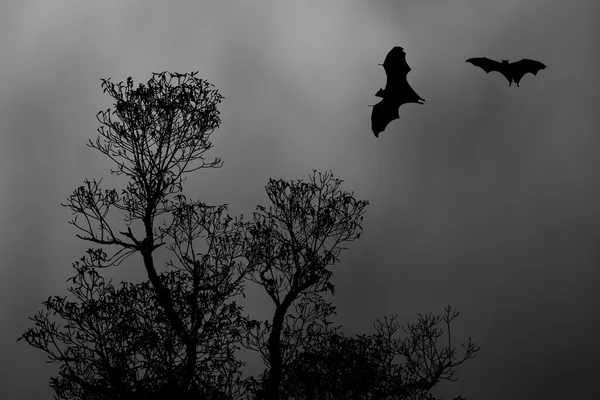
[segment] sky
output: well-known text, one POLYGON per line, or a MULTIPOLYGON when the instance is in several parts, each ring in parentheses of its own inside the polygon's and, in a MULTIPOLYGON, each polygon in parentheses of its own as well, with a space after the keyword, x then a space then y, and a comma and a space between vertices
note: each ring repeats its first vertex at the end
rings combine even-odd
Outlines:
MULTIPOLYGON (((57 374, 57 366, 46 363, 44 353, 16 339, 32 324, 29 320, 49 296, 65 295, 72 264, 84 254, 87 244, 76 238, 69 210, 60 205, 87 178, 104 178, 105 188, 124 188, 125 182, 109 174, 112 162, 85 143, 97 137, 96 113, 113 105, 110 96, 102 93, 101 78, 147 82, 153 72, 199 72, 198 77, 212 82, 225 98, 220 106, 222 125, 211 137, 215 146, 207 156, 223 158, 223 167, 189 175, 185 195, 212 204, 228 203, 231 214, 249 216, 257 204, 268 205, 264 187, 270 178, 307 179, 313 170, 331 170, 358 199, 369 200, 360 240, 351 243, 334 270, 336 320, 346 334, 371 333, 374 319, 397 314, 400 322, 415 322, 417 313, 441 314, 448 303, 461 313, 453 326, 453 338, 463 342, 470 335, 483 349, 458 370, 459 382, 439 385, 433 393, 450 398, 460 394, 471 400, 587 398, 598 391, 600 319, 599 297, 600 187, 600 113, 598 1, 446 0, 383 1, 331 0, 108 1, 5 1, 0 16, 0 389, 4 399, 50 399, 49 378, 57 374), (377 89, 385 85, 385 74, 380 64, 393 46, 404 47, 410 67, 409 82, 426 104, 407 104, 377 140, 371 132, 370 113, 377 89), (536 75, 525 75, 518 89, 498 73, 487 74, 464 60, 479 56, 515 61, 524 58, 539 60, 549 67, 536 75)), ((145 279, 142 263, 133 261, 110 272, 116 281, 145 279)), ((270 302, 256 295, 246 309, 258 318, 269 318, 270 302)))

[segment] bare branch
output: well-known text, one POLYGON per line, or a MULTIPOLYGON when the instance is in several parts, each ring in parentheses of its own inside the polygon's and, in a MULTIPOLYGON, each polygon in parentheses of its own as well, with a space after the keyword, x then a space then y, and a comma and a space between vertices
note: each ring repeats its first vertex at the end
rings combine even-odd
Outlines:
MULTIPOLYGON (((333 273, 326 268, 338 262, 338 257, 343 248, 341 243, 353 241, 360 236, 362 218, 368 202, 355 200, 353 194, 339 190, 341 181, 328 172, 323 174, 314 171, 308 182, 299 181, 270 180, 265 190, 272 204, 269 209, 258 205, 250 231, 247 258, 254 272, 250 279, 262 286, 275 305, 276 309, 269 329, 257 331, 252 338, 252 348, 259 350, 264 357, 268 353, 269 371, 265 388, 269 400, 280 400, 279 388, 285 365, 294 358, 298 349, 293 345, 301 345, 305 338, 300 332, 302 327, 286 325, 286 321, 295 324, 287 318, 288 309, 300 298, 327 291, 334 293, 334 286, 329 282, 333 273), (268 340, 258 337, 259 333, 269 335, 268 340), (294 335, 296 344, 290 340, 294 335)), ((314 310, 324 321, 332 310, 322 311, 318 309, 319 302, 315 302, 314 310)), ((308 303, 300 303, 296 311, 305 312, 308 303)))

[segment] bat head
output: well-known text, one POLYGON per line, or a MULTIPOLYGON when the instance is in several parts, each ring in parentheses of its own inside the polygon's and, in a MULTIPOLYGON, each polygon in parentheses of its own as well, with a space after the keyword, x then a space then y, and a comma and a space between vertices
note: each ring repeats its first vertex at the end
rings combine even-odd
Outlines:
POLYGON ((508 64, 509 62, 509 60, 501 60, 502 62, 502 64, 508 64))

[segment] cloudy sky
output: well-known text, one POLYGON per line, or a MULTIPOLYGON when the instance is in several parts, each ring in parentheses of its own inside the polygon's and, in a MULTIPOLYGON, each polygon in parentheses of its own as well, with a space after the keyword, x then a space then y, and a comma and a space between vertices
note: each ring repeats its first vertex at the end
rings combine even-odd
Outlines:
MULTIPOLYGON (((599 80, 600 57, 597 1, 553 0, 360 1, 350 0, 258 1, 42 1, 4 1, 0 21, 0 389, 7 399, 51 399, 48 381, 57 368, 45 363, 44 353, 16 340, 31 324, 29 319, 50 295, 65 295, 72 262, 80 258, 87 246, 76 238, 69 211, 59 205, 87 178, 105 178, 106 187, 122 188, 124 182, 109 175, 110 161, 85 143, 97 136, 96 113, 111 106, 113 100, 101 91, 100 78, 146 82, 154 71, 196 72, 223 93, 221 129, 214 133, 212 155, 224 159, 223 169, 201 171, 187 178, 186 194, 209 203, 229 203, 231 213, 249 215, 257 204, 268 205, 264 187, 269 178, 307 179, 312 169, 332 171, 357 198, 369 200, 362 239, 351 244, 335 270, 337 320, 348 334, 370 332, 374 318, 397 313, 402 322, 414 320, 417 312, 441 313, 448 303, 462 312, 454 327, 457 340, 471 336, 483 347, 477 358, 459 368, 459 382, 440 386, 436 394, 489 400, 583 398, 597 388, 600 326, 598 287, 600 252, 599 80), (404 47, 411 70, 408 81, 427 104, 403 106, 397 119, 376 139, 371 132, 370 114, 376 90, 385 84, 385 73, 379 65, 393 46, 404 47), (464 61, 475 56, 515 60, 527 58, 543 61, 549 68, 524 78, 517 89, 496 73, 488 74, 464 61)), ((134 263, 111 272, 116 279, 143 279, 143 265, 134 263)), ((270 305, 257 297, 248 308, 266 319, 270 305)))

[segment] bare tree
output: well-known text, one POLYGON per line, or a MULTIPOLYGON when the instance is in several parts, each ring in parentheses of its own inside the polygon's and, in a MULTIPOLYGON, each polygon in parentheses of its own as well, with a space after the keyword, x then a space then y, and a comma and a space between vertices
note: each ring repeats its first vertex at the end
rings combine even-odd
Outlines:
MULTIPOLYGON (((118 164, 112 173, 129 177, 125 190, 101 190, 101 181, 88 181, 72 193, 67 204, 75 216, 71 223, 80 230, 79 237, 96 245, 77 264, 70 291, 76 298, 76 303, 56 295, 44 303, 45 310, 32 319, 36 324, 20 338, 47 353, 51 362, 60 362, 59 376, 50 382, 57 395, 66 399, 182 399, 233 400, 243 397, 256 400, 303 399, 428 399, 430 389, 442 379, 453 379, 455 368, 479 350, 469 341, 464 358, 458 361, 450 341, 440 352, 434 344, 441 334, 433 327, 441 321, 428 316, 407 327, 410 336, 402 342, 390 339, 398 329, 394 322, 379 325, 376 335, 345 339, 329 319, 336 309, 321 295, 335 292, 330 267, 337 263, 344 244, 360 238, 363 216, 368 202, 354 199, 353 194, 340 190, 341 181, 329 173, 314 173, 308 181, 270 180, 266 188, 271 207, 258 206, 251 223, 228 216, 226 206, 210 206, 184 197, 182 183, 187 172, 220 166, 220 160, 206 162, 203 154, 211 148, 210 135, 219 124, 217 105, 223 98, 206 82, 192 74, 170 74, 163 71, 136 89, 130 77, 125 85, 103 80, 103 88, 116 100, 113 109, 98 114, 100 138, 89 144, 118 164), (241 309, 232 298, 242 294, 247 278, 262 286, 276 307, 272 319, 263 323, 241 316, 241 309), (149 281, 136 285, 123 283, 119 290, 106 283, 97 270, 120 264, 124 259, 139 251, 149 281), (241 379, 239 369, 243 364, 234 357, 239 345, 260 352, 267 368, 259 378, 241 379), (160 275, 156 269, 154 253, 162 245, 175 256, 160 275), (127 229, 112 227, 106 216, 115 209, 123 213, 127 229), (398 355, 405 357, 404 365, 394 365, 389 361, 398 355), (63 327, 52 320, 56 315, 66 322, 63 327), (327 378, 326 384, 316 382, 317 375, 327 378)), ((454 316, 448 308, 444 321, 449 325, 454 316)))
POLYGON ((126 85, 113 83, 103 79, 102 87, 116 100, 113 111, 98 112, 98 119, 102 126, 98 130, 104 141, 97 138, 96 143, 90 142, 90 146, 99 150, 117 164, 117 169, 110 172, 127 176, 129 180, 120 197, 114 189, 101 192, 97 183, 87 182, 70 196, 68 205, 76 216, 72 223, 84 233, 80 238, 101 245, 114 245, 118 250, 109 258, 102 248, 89 250, 89 261, 84 259, 84 264, 96 267, 116 266, 126 257, 135 252, 140 252, 149 279, 157 294, 159 303, 178 336, 186 346, 187 366, 183 372, 179 387, 186 388, 192 379, 196 358, 196 347, 198 340, 195 333, 185 327, 181 316, 177 314, 169 291, 160 281, 154 264, 153 251, 164 244, 163 240, 169 230, 155 228, 155 220, 158 216, 173 211, 172 198, 182 192, 183 174, 203 168, 219 167, 220 160, 205 162, 204 153, 211 148, 210 135, 220 124, 217 107, 222 98, 210 84, 196 77, 196 73, 184 74, 154 73, 147 84, 134 89, 133 80, 129 78, 126 85), (128 230, 116 232, 107 222, 106 217, 111 207, 124 211, 128 230), (133 222, 139 222, 143 232, 140 237, 135 237, 129 225, 133 222), (201 165, 190 166, 197 159, 201 165), (114 114, 120 121, 112 120, 114 114))
POLYGON ((259 380, 251 379, 246 382, 256 397, 270 400, 317 399, 426 399, 431 389, 442 379, 453 379, 457 367, 475 354, 480 349, 469 339, 463 358, 459 360, 450 340, 450 323, 458 314, 448 307, 444 319, 448 329, 448 345, 439 351, 435 344, 443 332, 435 327, 442 317, 420 316, 418 323, 405 328, 409 336, 402 341, 392 338, 399 328, 394 319, 376 322, 376 335, 347 338, 338 333, 339 327, 332 328, 329 318, 336 309, 320 295, 327 292, 334 294, 334 286, 330 281, 332 273, 328 268, 336 263, 345 243, 360 238, 363 215, 368 202, 354 199, 353 194, 339 190, 342 181, 333 177, 332 173, 318 174, 314 172, 309 182, 297 181, 270 180, 266 190, 272 205, 269 209, 259 206, 254 218, 247 258, 253 266, 251 280, 262 286, 275 305, 275 310, 271 321, 255 324, 250 332, 248 347, 260 353, 267 367, 259 380), (403 356, 406 361, 401 364, 393 364, 395 356, 403 356))
POLYGON ((364 211, 369 202, 355 200, 352 194, 338 189, 342 182, 330 173, 323 174, 314 172, 309 181, 299 181, 270 180, 266 188, 267 194, 272 205, 267 209, 259 205, 254 215, 254 224, 250 230, 251 240, 247 257, 253 268, 254 274, 250 279, 262 286, 275 305, 274 317, 262 327, 255 327, 255 334, 249 345, 260 352, 268 367, 262 395, 271 400, 280 400, 279 390, 285 366, 293 356, 318 335, 301 335, 302 330, 297 328, 293 342, 282 342, 282 334, 290 308, 295 302, 299 301, 296 317, 302 323, 309 323, 308 332, 319 332, 327 328, 326 317, 335 310, 322 306, 320 293, 327 292, 334 293, 334 285, 329 281, 333 273, 326 268, 336 263, 343 248, 342 244, 359 238, 364 211))
POLYGON ((158 301, 156 291, 147 281, 138 284, 124 283, 117 289, 94 269, 75 263, 76 274, 70 280, 73 286, 68 289, 76 301, 69 301, 67 297, 53 296, 43 303, 44 309, 32 318, 34 326, 26 331, 19 340, 24 339, 31 345, 46 352, 50 361, 60 364, 58 376, 51 378, 50 384, 57 399, 111 400, 116 399, 140 400, 201 399, 220 400, 240 397, 241 362, 236 359, 233 351, 244 332, 245 320, 241 314, 241 307, 233 302, 218 305, 216 301, 205 301, 198 304, 200 309, 194 310, 194 304, 189 302, 194 286, 191 275, 176 270, 158 275, 161 282, 173 295, 173 304, 180 315, 186 315, 186 323, 191 325, 200 318, 205 318, 201 341, 197 349, 197 360, 192 380, 184 391, 180 386, 180 378, 186 366, 186 347, 177 335, 158 301))
MULTIPOLYGON (((156 294, 156 305, 160 306, 173 333, 185 350, 176 382, 170 385, 185 393, 198 369, 198 347, 207 343, 218 333, 219 321, 205 319, 206 314, 224 306, 229 298, 238 294, 246 270, 239 262, 244 246, 244 224, 224 215, 225 207, 210 208, 201 203, 187 201, 182 194, 184 174, 200 169, 220 166, 220 160, 206 162, 204 155, 212 146, 210 135, 220 124, 217 106, 223 98, 209 83, 196 77, 197 73, 183 74, 162 72, 154 74, 147 84, 134 88, 132 79, 115 84, 106 79, 102 81, 103 89, 115 100, 114 107, 98 114, 100 136, 88 145, 109 157, 118 167, 110 172, 128 177, 127 187, 119 195, 115 189, 101 191, 100 182, 88 180, 69 197, 67 205, 75 216, 71 223, 82 232, 76 236, 101 247, 90 248, 81 262, 85 268, 104 268, 117 265, 130 255, 139 252, 150 283, 156 294), (186 307, 176 304, 177 295, 160 277, 156 269, 153 252, 164 244, 178 257, 170 266, 179 269, 190 277, 186 282, 186 307), (110 225, 106 216, 115 209, 124 212, 127 231, 110 225), (207 243, 205 253, 199 253, 191 242, 204 235, 207 243), (172 217, 172 222, 157 226, 157 217, 165 214, 172 217), (142 232, 135 235, 132 226, 142 232)), ((66 317, 79 318, 74 313, 66 317)))
MULTIPOLYGON (((288 393, 298 393, 302 399, 365 399, 374 400, 395 399, 436 400, 430 392, 441 380, 455 381, 457 369, 464 362, 475 357, 480 348, 469 338, 467 344, 460 344, 464 351, 460 357, 452 343, 450 324, 459 314, 448 305, 444 316, 420 315, 416 324, 407 323, 402 329, 407 336, 403 338, 397 337, 401 326, 396 320, 398 316, 376 320, 374 335, 358 335, 354 338, 344 336, 336 331, 332 332, 310 349, 299 355, 289 367, 289 379, 286 383, 288 393), (440 346, 438 342, 445 332, 438 326, 443 322, 446 326, 447 342, 440 346)), ((458 395, 455 400, 465 399, 458 395)))

